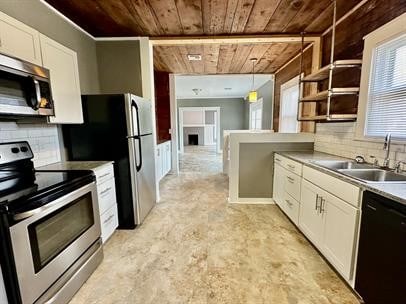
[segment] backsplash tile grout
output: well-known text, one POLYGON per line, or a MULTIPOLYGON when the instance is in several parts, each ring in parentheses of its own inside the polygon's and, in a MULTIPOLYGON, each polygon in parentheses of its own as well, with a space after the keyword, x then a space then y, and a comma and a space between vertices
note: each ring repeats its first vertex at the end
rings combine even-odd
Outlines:
MULTIPOLYGON (((319 123, 316 125, 315 144, 315 150, 318 151, 353 159, 355 156, 360 155, 364 157, 367 162, 371 162, 370 156, 375 156, 381 165, 387 152, 383 150, 383 143, 370 142, 364 141, 354 140, 355 130, 355 122, 348 122, 346 123, 319 123)), ((406 161, 406 144, 391 144, 390 162, 390 166, 393 167, 396 161, 403 160, 401 161, 406 161)))
POLYGON ((33 160, 35 167, 46 165, 57 162, 61 160, 61 155, 57 125, 39 124, 18 124, 15 122, 6 121, 8 122, 1 121, 0 124, 0 143, 18 141, 28 141, 34 153, 34 158, 33 160))

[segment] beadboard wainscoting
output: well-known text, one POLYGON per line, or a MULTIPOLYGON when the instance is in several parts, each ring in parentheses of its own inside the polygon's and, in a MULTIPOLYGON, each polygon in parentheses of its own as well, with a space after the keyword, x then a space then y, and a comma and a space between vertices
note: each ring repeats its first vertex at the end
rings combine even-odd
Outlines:
POLYGON ((36 167, 46 165, 60 161, 61 161, 61 154, 58 133, 58 128, 56 125, 38 124, 18 124, 14 122, 0 122, 0 142, 24 141, 28 141, 34 153, 34 164, 36 167))
MULTIPOLYGON (((366 161, 371 162, 370 156, 375 156, 378 160, 380 165, 382 164, 386 151, 383 150, 383 139, 381 143, 355 140, 354 139, 355 128, 356 124, 352 121, 347 123, 319 123, 316 125, 315 144, 315 150, 318 151, 336 155, 349 158, 353 158, 358 155, 363 155, 366 161)), ((390 160, 390 166, 393 167, 396 161, 403 160, 401 161, 406 161, 406 144, 395 144, 394 142, 391 146, 390 160)))

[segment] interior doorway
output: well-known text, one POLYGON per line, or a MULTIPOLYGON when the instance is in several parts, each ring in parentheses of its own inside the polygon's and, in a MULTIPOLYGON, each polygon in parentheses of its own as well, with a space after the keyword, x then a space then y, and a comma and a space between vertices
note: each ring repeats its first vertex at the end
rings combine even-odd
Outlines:
POLYGON ((179 149, 180 153, 184 153, 185 146, 198 146, 213 147, 217 153, 221 153, 220 135, 220 107, 179 107, 179 149))

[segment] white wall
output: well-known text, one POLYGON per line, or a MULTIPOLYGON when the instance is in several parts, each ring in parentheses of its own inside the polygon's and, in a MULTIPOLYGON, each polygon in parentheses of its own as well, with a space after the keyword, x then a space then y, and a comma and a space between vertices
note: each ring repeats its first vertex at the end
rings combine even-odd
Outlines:
POLYGON ((16 141, 28 141, 34 153, 34 164, 36 167, 57 162, 61 160, 61 154, 58 136, 58 129, 56 125, 38 124, 17 124, 14 122, 0 122, 0 143, 16 141))
MULTIPOLYGON (((355 126, 355 122, 349 122, 347 123, 330 123, 326 124, 320 123, 316 124, 315 149, 314 150, 349 158, 353 158, 358 155, 363 155, 367 162, 371 162, 369 156, 373 155, 377 158, 380 164, 382 164, 386 151, 383 150, 383 142, 374 142, 358 141, 354 140, 355 126)), ((399 160, 406 161, 406 144, 392 144, 390 157, 391 161, 390 166, 393 167, 395 162, 399 160)))

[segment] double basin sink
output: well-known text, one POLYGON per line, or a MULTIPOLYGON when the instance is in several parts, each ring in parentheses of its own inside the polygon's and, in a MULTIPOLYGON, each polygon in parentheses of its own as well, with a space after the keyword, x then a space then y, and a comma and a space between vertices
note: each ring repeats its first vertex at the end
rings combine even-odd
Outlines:
POLYGON ((368 183, 406 183, 406 175, 400 174, 390 171, 378 168, 370 164, 364 163, 359 163, 351 161, 341 161, 328 160, 324 161, 314 161, 313 163, 319 166, 324 167, 331 170, 339 172, 345 175, 362 181, 368 183))

